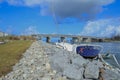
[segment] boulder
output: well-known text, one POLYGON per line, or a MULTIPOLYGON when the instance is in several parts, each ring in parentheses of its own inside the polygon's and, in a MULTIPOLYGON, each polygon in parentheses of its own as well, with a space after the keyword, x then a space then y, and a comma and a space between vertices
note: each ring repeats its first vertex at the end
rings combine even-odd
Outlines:
POLYGON ((58 72, 63 72, 64 68, 69 64, 69 60, 68 57, 61 54, 56 54, 50 57, 50 59, 51 69, 52 67, 54 71, 55 70, 58 72))
POLYGON ((72 59, 72 64, 77 66, 79 67, 83 67, 89 62, 80 56, 77 57, 72 59))
POLYGON ((120 74, 118 74, 108 69, 104 70, 104 73, 102 75, 103 79, 106 80, 120 80, 120 74))
POLYGON ((67 77, 71 80, 81 80, 83 78, 83 74, 84 68, 80 68, 78 69, 77 67, 73 65, 70 65, 66 67, 66 68, 65 70, 64 68, 63 75, 67 77))
POLYGON ((103 68, 103 66, 104 68, 103 63, 98 60, 93 60, 92 62, 93 64, 98 66, 99 68, 103 68))
POLYGON ((85 78, 90 79, 98 79, 99 75, 99 66, 94 64, 95 63, 89 62, 86 67, 85 70, 84 74, 85 78))
POLYGON ((67 80, 66 77, 58 77, 57 80, 67 80))

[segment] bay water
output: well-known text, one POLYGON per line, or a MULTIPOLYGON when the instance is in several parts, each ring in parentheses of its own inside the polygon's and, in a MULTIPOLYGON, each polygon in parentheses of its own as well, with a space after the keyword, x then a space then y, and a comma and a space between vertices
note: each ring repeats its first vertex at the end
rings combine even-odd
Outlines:
MULTIPOLYGON (((101 42, 97 43, 91 43, 94 44, 101 45, 103 48, 104 49, 100 52, 104 54, 105 53, 107 53, 114 54, 119 64, 120 64, 120 42, 104 42, 100 43, 101 42)), ((114 65, 115 65, 114 62, 109 62, 114 65)))

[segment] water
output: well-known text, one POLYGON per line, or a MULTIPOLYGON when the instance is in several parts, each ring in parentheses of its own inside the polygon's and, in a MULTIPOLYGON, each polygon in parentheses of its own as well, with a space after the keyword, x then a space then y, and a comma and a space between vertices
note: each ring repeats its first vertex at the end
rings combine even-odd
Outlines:
POLYGON ((110 52, 116 54, 116 55, 120 55, 120 42, 104 42, 102 43, 92 43, 94 44, 101 45, 103 48, 102 53, 110 52))
MULTIPOLYGON (((94 44, 100 45, 104 48, 103 49, 101 53, 108 53, 115 54, 116 59, 117 58, 119 65, 120 63, 120 42, 105 42, 101 43, 91 43, 94 44)), ((112 65, 114 62, 111 62, 112 65)))
POLYGON ((120 61, 120 42, 104 42, 102 43, 92 43, 95 44, 100 45, 104 48, 103 49, 101 53, 105 53, 109 52, 116 55, 116 57, 118 57, 120 61))

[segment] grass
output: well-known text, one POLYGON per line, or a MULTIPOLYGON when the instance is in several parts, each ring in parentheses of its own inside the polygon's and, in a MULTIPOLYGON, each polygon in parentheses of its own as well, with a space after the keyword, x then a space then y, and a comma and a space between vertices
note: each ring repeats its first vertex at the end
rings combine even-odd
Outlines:
POLYGON ((7 43, 3 44, 0 45, 0 76, 1 76, 5 75, 12 70, 12 66, 16 64, 14 63, 17 63, 21 57, 24 52, 25 52, 27 48, 29 48, 32 42, 32 41, 18 40, 14 41, 16 40, 12 41, 11 41, 7 43))

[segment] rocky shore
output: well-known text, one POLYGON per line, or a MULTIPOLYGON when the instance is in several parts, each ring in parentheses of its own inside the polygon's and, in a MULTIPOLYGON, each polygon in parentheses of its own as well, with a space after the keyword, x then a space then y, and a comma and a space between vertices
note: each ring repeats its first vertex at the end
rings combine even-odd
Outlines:
POLYGON ((54 45, 49 44, 39 41, 35 41, 31 46, 24 54, 21 60, 14 66, 13 67, 13 71, 9 73, 5 76, 1 77, 0 80, 120 80, 120 74, 119 72, 115 70, 107 69, 103 63, 98 60, 91 60, 85 59, 79 55, 73 52, 71 52, 58 48, 54 45))

